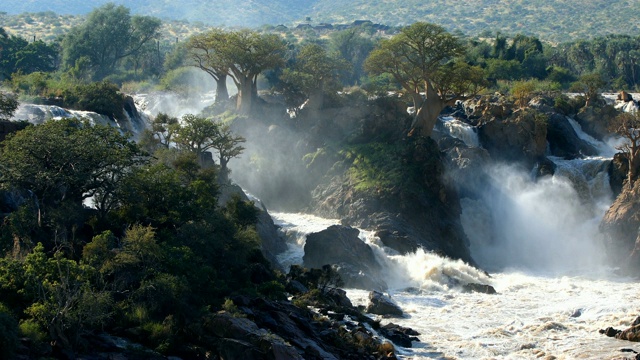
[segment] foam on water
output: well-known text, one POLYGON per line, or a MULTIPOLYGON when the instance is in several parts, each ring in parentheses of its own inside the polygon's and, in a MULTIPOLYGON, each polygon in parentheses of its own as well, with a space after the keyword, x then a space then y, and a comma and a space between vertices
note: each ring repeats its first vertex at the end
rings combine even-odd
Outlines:
MULTIPOLYGON (((494 276, 490 281, 499 294, 493 295, 447 291, 424 291, 418 295, 412 292, 397 292, 391 298, 403 308, 407 315, 403 318, 390 320, 395 323, 413 328, 421 333, 421 343, 414 343, 413 349, 403 349, 404 358, 421 359, 535 359, 553 356, 558 359, 612 359, 621 357, 619 349, 631 345, 602 335, 597 330, 612 326, 623 328, 629 325, 640 309, 635 300, 637 296, 637 286, 631 281, 602 280, 582 277, 541 277, 518 273, 502 273, 494 276)), ((348 290, 348 295, 356 305, 367 303, 368 292, 359 290, 348 290)))

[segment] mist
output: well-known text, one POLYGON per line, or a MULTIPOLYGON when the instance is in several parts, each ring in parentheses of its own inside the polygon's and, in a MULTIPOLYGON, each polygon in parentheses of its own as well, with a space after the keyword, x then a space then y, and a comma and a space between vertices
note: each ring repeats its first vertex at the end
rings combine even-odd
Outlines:
POLYGON ((613 198, 605 169, 608 160, 600 159, 565 161, 555 159, 558 168, 555 175, 534 179, 533 175, 519 167, 504 165, 491 165, 486 169, 490 185, 478 199, 462 199, 462 223, 470 242, 471 254, 482 267, 491 271, 518 270, 537 273, 565 274, 586 271, 603 266, 605 262, 604 247, 597 227, 613 198))

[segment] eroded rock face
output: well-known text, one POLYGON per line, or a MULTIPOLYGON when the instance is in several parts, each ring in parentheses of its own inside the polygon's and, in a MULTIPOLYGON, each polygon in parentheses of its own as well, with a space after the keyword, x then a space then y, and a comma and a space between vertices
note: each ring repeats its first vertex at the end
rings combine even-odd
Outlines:
POLYGON ((396 159, 412 170, 403 175, 407 180, 402 186, 394 186, 378 191, 361 191, 348 175, 348 164, 337 163, 333 168, 334 174, 314 190, 313 209, 322 216, 342 219, 344 223, 374 231, 384 245, 403 254, 416 251, 419 247, 473 264, 469 251, 467 238, 463 231, 459 216, 461 212, 458 195, 452 183, 446 183, 443 156, 434 140, 421 138, 417 140, 407 139, 403 157, 396 159))
POLYGON ((545 121, 539 116, 543 114, 532 111, 517 111, 508 118, 504 120, 499 120, 489 121, 480 126, 478 132, 481 144, 490 154, 493 160, 501 160, 513 162, 523 162, 528 165, 534 164, 538 158, 543 157, 545 153, 547 141, 547 129, 545 121))
POLYGON ((608 210, 600 223, 600 230, 605 236, 608 254, 614 264, 620 264, 628 271, 632 273, 637 273, 640 269, 640 234, 639 230, 640 222, 640 181, 636 180, 633 186, 624 185, 622 191, 608 210))
POLYGON ((580 139, 575 131, 565 116, 557 113, 553 113, 548 116, 547 129, 547 139, 549 143, 550 150, 553 155, 568 159, 572 159, 584 156, 591 156, 599 154, 597 149, 580 139))
POLYGON ((307 235, 306 243, 304 249, 305 253, 303 261, 305 267, 314 268, 321 268, 325 265, 333 265, 344 282, 346 287, 352 287, 369 290, 376 289, 386 289, 386 285, 381 276, 381 266, 377 261, 372 249, 359 238, 359 230, 351 227, 335 225, 320 232, 307 235))

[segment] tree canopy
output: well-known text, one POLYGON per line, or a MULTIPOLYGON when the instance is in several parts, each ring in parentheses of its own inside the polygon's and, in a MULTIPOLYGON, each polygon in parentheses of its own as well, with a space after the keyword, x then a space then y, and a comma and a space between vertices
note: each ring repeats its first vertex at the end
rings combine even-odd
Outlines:
POLYGON ((401 86, 405 94, 411 97, 415 110, 415 119, 412 125, 412 129, 418 129, 422 135, 430 136, 438 116, 444 107, 464 97, 475 93, 483 81, 483 74, 481 70, 454 59, 464 54, 465 49, 461 41, 440 26, 428 23, 419 22, 407 27, 403 28, 399 34, 388 40, 382 41, 380 47, 373 51, 367 59, 365 65, 368 72, 374 75, 389 73, 401 86))
POLYGON ((62 41, 63 57, 64 64, 69 68, 73 67, 85 57, 88 61, 88 65, 93 71, 94 77, 99 80, 113 72, 117 64, 126 57, 133 56, 140 52, 144 45, 156 37, 161 24, 160 20, 148 16, 130 15, 129 9, 121 5, 117 6, 111 2, 92 11, 82 25, 72 28, 62 41))

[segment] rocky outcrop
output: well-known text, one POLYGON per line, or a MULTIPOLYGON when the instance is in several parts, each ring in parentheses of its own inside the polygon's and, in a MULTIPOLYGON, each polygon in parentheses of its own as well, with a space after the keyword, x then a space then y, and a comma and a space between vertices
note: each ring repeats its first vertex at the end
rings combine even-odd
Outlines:
MULTIPOLYGON (((233 297, 232 300, 237 309, 233 314, 225 311, 210 316, 206 319, 204 331, 206 338, 201 339, 212 346, 214 355, 225 359, 269 359, 273 360, 296 359, 370 359, 394 358, 394 347, 375 337, 366 327, 376 326, 375 321, 364 315, 348 304, 337 304, 311 297, 306 293, 306 299, 311 302, 315 310, 311 310, 304 306, 300 307, 286 301, 273 301, 261 298, 251 299, 240 296, 233 297)), ((403 328, 388 332, 391 336, 396 332, 409 335, 416 333, 410 329, 403 328)))
POLYGON ((604 216, 600 224, 600 230, 605 236, 608 254, 614 263, 623 266, 626 271, 636 273, 640 270, 640 233, 639 229, 640 219, 640 181, 636 181, 632 186, 625 184, 620 195, 616 199, 604 216))
POLYGON ((479 127, 479 138, 482 145, 490 154, 492 159, 513 162, 522 162, 529 166, 533 165, 540 158, 544 156, 547 142, 547 127, 544 115, 536 111, 528 110, 518 110, 505 120, 499 120, 487 121, 479 127))
POLYGON ((581 125, 583 131, 597 139, 602 140, 611 133, 608 130, 608 125, 613 118, 619 114, 619 113, 613 106, 608 105, 601 107, 585 107, 581 108, 575 118, 577 122, 581 125))
POLYGON ((344 223, 374 231, 384 245, 403 254, 415 251, 420 247, 430 251, 435 251, 447 256, 473 263, 468 248, 468 240, 462 228, 459 216, 461 211, 458 196, 454 188, 444 182, 444 160, 437 144, 431 139, 421 138, 396 140, 401 148, 393 150, 381 145, 382 150, 375 146, 369 147, 375 152, 379 151, 380 156, 390 155, 390 161, 401 165, 396 168, 402 173, 402 183, 391 184, 386 188, 360 190, 357 180, 349 175, 350 167, 355 166, 349 158, 332 166, 332 176, 327 178, 313 192, 314 199, 313 206, 314 211, 325 217, 342 219, 344 223))
POLYGON ((334 225, 320 232, 307 235, 303 260, 304 266, 311 268, 320 268, 325 265, 334 265, 346 287, 350 287, 370 290, 375 289, 386 289, 386 285, 381 276, 381 265, 377 262, 373 250, 358 237, 360 230, 351 227, 334 225))
POLYGON ((412 347, 412 341, 421 341, 417 336, 421 334, 412 329, 403 327, 393 323, 389 323, 379 328, 378 332, 386 338, 390 340, 395 344, 402 347, 408 348, 412 347))
POLYGON ((379 315, 387 317, 400 317, 404 314, 401 308, 396 304, 387 296, 381 293, 376 291, 372 291, 369 295, 369 303, 366 308, 367 313, 379 315))
POLYGON ((619 330, 612 327, 607 327, 609 328, 599 330, 599 333, 605 335, 609 337, 614 337, 621 340, 626 340, 634 342, 640 342, 640 317, 637 317, 631 325, 630 327, 624 330, 619 330))
POLYGON ((497 293, 494 287, 490 285, 474 283, 469 283, 462 286, 462 290, 465 292, 474 292, 488 294, 497 294, 497 293))
MULTIPOLYGON (((267 210, 259 201, 254 201, 254 206, 259 210, 258 217, 258 221, 256 225, 256 229, 261 240, 261 249, 263 254, 275 268, 280 268, 276 256, 287 249, 286 241, 278 232, 278 230, 267 210)), ((222 184, 220 187, 220 193, 218 197, 218 202, 220 206, 224 206, 235 194, 245 201, 252 201, 244 192, 240 186, 233 184, 222 184)))
POLYGON ((568 159, 578 158, 584 156, 592 156, 598 154, 598 150, 578 137, 576 132, 571 125, 565 116, 557 113, 552 113, 548 115, 547 130, 547 140, 549 144, 549 148, 552 155, 568 159))

